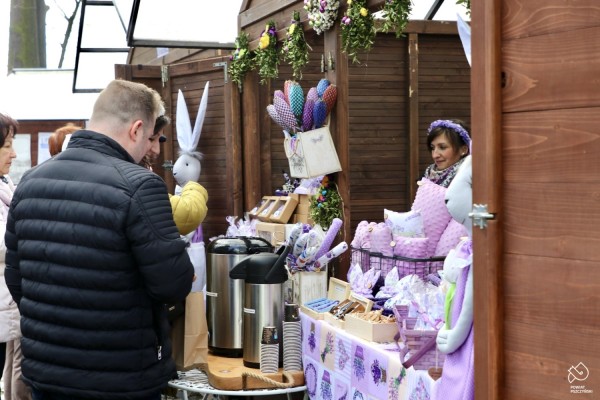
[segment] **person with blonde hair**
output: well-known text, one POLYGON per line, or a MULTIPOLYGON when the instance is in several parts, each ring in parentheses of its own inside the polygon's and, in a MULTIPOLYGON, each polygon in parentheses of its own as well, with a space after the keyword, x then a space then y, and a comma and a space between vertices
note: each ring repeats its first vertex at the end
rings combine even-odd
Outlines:
POLYGON ((163 389, 177 373, 171 354, 170 329, 165 305, 182 301, 191 290, 194 270, 173 218, 167 187, 161 178, 139 164, 145 155, 158 154, 160 137, 154 133, 155 121, 165 111, 163 101, 157 92, 143 84, 114 79, 98 96, 87 128, 79 131, 71 137, 66 150, 25 173, 16 189, 8 217, 6 240, 6 283, 21 312, 23 358, 22 367, 24 380, 31 386, 34 400, 159 400, 163 389))

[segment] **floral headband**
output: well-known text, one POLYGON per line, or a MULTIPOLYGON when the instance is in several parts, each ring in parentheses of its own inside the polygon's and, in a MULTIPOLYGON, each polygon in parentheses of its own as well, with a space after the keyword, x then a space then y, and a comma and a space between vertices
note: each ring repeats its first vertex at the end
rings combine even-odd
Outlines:
POLYGON ((432 122, 428 130, 429 135, 434 129, 442 127, 447 129, 451 129, 458 133, 461 138, 468 147, 471 148, 471 139, 467 131, 460 125, 449 120, 437 120, 432 122))

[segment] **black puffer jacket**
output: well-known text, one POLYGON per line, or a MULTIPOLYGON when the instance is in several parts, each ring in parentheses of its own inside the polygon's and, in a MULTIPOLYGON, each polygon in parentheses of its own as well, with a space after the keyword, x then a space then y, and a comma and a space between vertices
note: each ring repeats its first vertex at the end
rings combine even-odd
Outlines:
POLYGON ((39 390, 61 393, 69 397, 91 399, 147 399, 158 392, 175 374, 164 303, 182 300, 191 290, 193 267, 174 223, 166 186, 160 177, 137 165, 124 149, 112 139, 91 131, 80 131, 72 137, 68 149, 25 174, 17 188, 10 208, 6 235, 7 255, 6 279, 12 294, 20 304, 24 359, 22 368, 25 379, 39 390))

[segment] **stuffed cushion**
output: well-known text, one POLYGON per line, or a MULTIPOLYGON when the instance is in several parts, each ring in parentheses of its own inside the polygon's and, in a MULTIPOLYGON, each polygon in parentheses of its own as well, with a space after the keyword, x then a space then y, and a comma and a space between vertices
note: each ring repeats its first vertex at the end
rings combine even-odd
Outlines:
POLYGON ((444 231, 438 242, 434 255, 437 256, 446 256, 450 250, 456 247, 462 237, 468 236, 468 231, 463 225, 452 219, 444 231))
POLYGON ((445 196, 446 188, 436 184, 426 179, 422 179, 419 183, 419 186, 411 209, 420 211, 423 219, 425 235, 429 238, 428 249, 428 255, 434 255, 439 240, 451 219, 450 215, 445 204, 445 196))
POLYGON ((384 221, 391 229, 394 236, 401 235, 399 236, 414 237, 425 237, 423 218, 419 210, 412 210, 408 212, 401 213, 385 209, 384 210, 384 221))
POLYGON ((404 257, 417 259, 428 258, 431 256, 428 252, 430 238, 408 238, 400 236, 395 236, 394 239, 395 244, 394 249, 394 255, 404 257))
POLYGON ((371 247, 370 234, 376 224, 377 223, 365 221, 361 221, 358 225, 356 229, 354 237, 351 243, 351 247, 359 249, 370 249, 371 247))
POLYGON ((389 245, 392 241, 393 236, 390 227, 384 223, 379 223, 374 226, 370 233, 371 252, 381 253, 385 256, 393 256, 393 248, 389 245))

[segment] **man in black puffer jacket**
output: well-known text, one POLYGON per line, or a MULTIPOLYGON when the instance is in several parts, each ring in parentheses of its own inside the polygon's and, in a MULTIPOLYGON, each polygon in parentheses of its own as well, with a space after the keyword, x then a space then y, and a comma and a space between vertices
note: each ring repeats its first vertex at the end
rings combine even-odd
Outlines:
POLYGON ((33 390, 34 399, 54 400, 65 399, 124 399, 159 400, 161 390, 176 373, 172 358, 165 304, 183 300, 190 291, 193 279, 193 268, 174 222, 166 185, 160 177, 137 164, 145 155, 159 151, 159 136, 153 133, 155 119, 165 111, 159 93, 141 84, 115 79, 98 95, 88 129, 75 132, 65 151, 27 172, 18 185, 9 212, 6 237, 6 280, 13 297, 20 305, 22 330, 23 376, 33 390))

